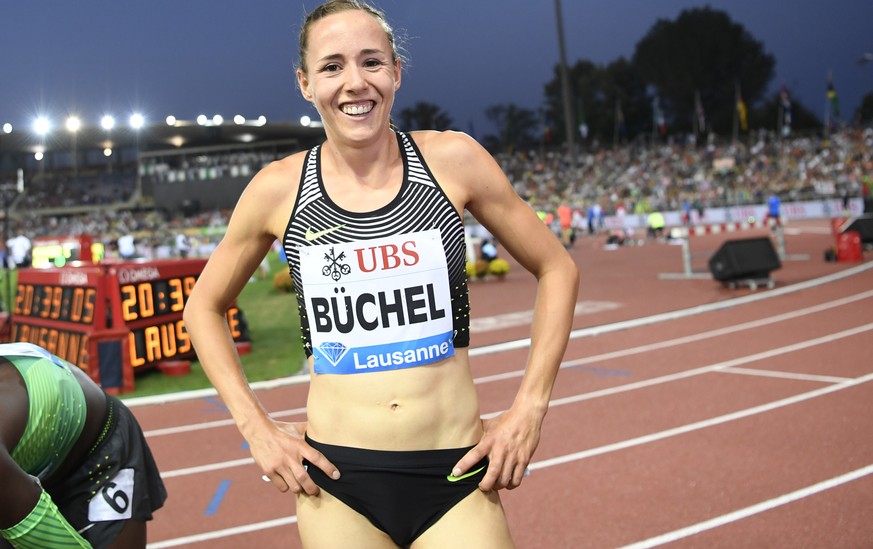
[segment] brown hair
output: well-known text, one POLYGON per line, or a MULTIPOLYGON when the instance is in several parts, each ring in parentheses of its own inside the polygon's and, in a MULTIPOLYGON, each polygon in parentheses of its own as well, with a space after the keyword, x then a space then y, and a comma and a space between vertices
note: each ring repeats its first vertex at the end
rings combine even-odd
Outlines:
POLYGON ((328 0, 311 11, 305 18, 299 35, 298 68, 305 73, 307 69, 305 57, 308 47, 310 29, 314 23, 330 15, 352 10, 359 10, 369 14, 380 24, 385 32, 392 50, 392 59, 396 60, 402 57, 398 51, 393 29, 389 24, 383 12, 362 0, 328 0))

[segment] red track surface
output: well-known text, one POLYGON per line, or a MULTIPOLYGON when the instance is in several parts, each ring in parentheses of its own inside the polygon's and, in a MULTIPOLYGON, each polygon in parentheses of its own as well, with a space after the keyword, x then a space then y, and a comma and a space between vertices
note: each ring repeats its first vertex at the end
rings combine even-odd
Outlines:
MULTIPOLYGON (((707 273, 706 261, 724 240, 768 234, 766 230, 694 237, 690 244, 694 276, 663 278, 662 274, 684 272, 680 247, 657 243, 606 251, 601 238, 582 238, 572 251, 582 270, 581 304, 531 473, 519 489, 502 495, 519 548, 658 546, 683 547, 873 547, 873 255, 865 251, 863 263, 826 263, 823 250, 835 244, 826 220, 791 225, 786 231, 783 268, 772 273, 776 289, 731 289, 698 275, 707 273)), ((293 499, 263 482, 227 412, 215 397, 205 396, 155 404, 131 401, 164 476, 170 498, 149 526, 150 547, 299 547, 293 499)), ((505 281, 471 282, 473 314, 489 321, 472 336, 473 367, 484 415, 504 410, 512 401, 527 352, 525 312, 532 308, 533 280, 516 266, 505 281)), ((258 391, 266 406, 280 418, 300 418, 305 404, 306 384, 289 384, 258 391)))

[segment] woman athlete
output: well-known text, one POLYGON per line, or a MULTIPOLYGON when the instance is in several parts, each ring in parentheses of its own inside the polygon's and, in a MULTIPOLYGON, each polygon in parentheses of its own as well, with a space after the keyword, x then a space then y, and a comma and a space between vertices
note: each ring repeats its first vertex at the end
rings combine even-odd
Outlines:
POLYGON ((403 133, 392 128, 390 117, 395 95, 401 84, 402 61, 391 29, 382 13, 360 0, 332 0, 308 13, 300 34, 297 79, 303 97, 315 106, 324 124, 326 139, 321 145, 270 164, 254 177, 238 202, 223 240, 213 253, 189 299, 184 318, 203 368, 224 400, 265 476, 280 490, 296 493, 298 528, 305 547, 386 547, 513 547, 498 490, 518 487, 539 441, 541 427, 571 327, 579 280, 576 266, 560 243, 516 192, 489 153, 464 133, 427 131, 403 133), (463 214, 467 209, 538 282, 530 349, 518 391, 510 408, 492 419, 482 420, 469 360, 469 306, 466 283, 463 214), (306 423, 282 423, 271 418, 247 383, 223 315, 277 238, 283 245, 295 285, 310 375, 306 423))

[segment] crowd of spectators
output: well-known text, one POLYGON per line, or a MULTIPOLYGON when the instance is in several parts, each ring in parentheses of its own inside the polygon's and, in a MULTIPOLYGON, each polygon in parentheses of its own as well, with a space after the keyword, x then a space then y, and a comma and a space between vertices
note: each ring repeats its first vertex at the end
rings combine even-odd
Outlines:
MULTIPOLYGON (((574 163, 566 153, 556 149, 521 150, 494 155, 518 192, 539 209, 557 213, 558 205, 568 205, 585 215, 597 210, 599 217, 623 212, 645 214, 649 212, 763 203, 775 193, 787 202, 822 197, 867 197, 873 189, 873 129, 840 131, 829 136, 776 139, 764 134, 722 145, 662 144, 654 146, 628 145, 591 150, 581 146, 574 163)), ((44 235, 67 235, 88 234, 105 242, 110 252, 120 235, 135 234, 138 247, 150 254, 159 249, 172 249, 179 232, 195 235, 204 227, 223 227, 230 211, 218 210, 189 215, 137 207, 123 207, 132 197, 137 175, 120 173, 91 176, 77 179, 44 177, 36 184, 28 184, 27 192, 8 206, 19 214, 10 217, 9 234, 23 233, 32 239, 44 235), (88 208, 78 212, 58 212, 46 208, 84 206, 113 206, 88 208)), ((211 157, 200 157, 177 166, 159 159, 150 161, 140 168, 144 175, 165 181, 169 178, 210 176, 219 173, 235 176, 252 175, 265 163, 273 159, 273 153, 245 153, 223 152, 211 157)))
POLYGON ((581 151, 574 168, 567 155, 554 151, 528 150, 497 154, 496 158, 519 193, 545 208, 564 202, 587 211, 592 204, 598 204, 606 215, 615 215, 620 209, 635 213, 655 211, 681 210, 691 203, 697 209, 713 207, 764 203, 769 195, 778 194, 786 201, 800 201, 816 198, 842 196, 858 197, 870 192, 873 181, 873 129, 846 130, 827 137, 799 137, 791 139, 776 139, 766 134, 756 135, 754 139, 717 145, 662 144, 654 147, 634 145, 581 151))
POLYGON ((68 174, 44 174, 38 178, 34 178, 27 184, 27 192, 21 195, 14 203, 15 208, 24 211, 37 211, 41 209, 74 208, 86 206, 105 206, 127 202, 132 199, 136 186, 136 174, 124 173, 101 173, 74 177, 68 174))

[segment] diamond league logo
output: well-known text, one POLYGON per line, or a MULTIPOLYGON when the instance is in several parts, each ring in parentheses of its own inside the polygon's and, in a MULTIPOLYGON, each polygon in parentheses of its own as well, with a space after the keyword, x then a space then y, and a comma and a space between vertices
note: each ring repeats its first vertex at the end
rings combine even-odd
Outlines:
POLYGON ((349 350, 346 346, 338 342, 324 342, 317 348, 326 359, 335 367, 349 350))
POLYGON ((351 271, 350 266, 346 263, 341 263, 346 257, 344 252, 342 252, 337 256, 333 247, 331 247, 329 252, 325 253, 324 257, 327 263, 323 268, 322 271, 323 276, 328 276, 334 281, 339 281, 342 275, 348 275, 351 271))

